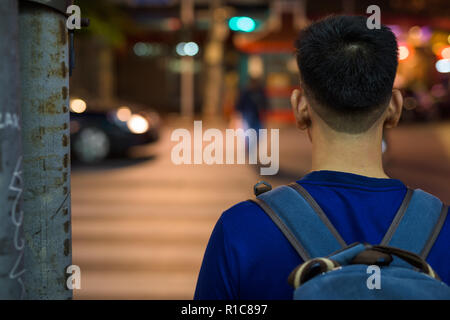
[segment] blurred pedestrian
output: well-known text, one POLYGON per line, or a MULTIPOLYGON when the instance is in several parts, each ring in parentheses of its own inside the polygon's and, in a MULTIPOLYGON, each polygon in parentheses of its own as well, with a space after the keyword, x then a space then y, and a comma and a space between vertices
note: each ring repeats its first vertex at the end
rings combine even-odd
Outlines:
POLYGON ((267 109, 267 99, 264 88, 259 78, 251 78, 247 87, 241 93, 237 104, 236 109, 241 115, 243 122, 244 130, 251 128, 257 130, 261 129, 264 125, 263 124, 263 119, 264 113, 267 109))

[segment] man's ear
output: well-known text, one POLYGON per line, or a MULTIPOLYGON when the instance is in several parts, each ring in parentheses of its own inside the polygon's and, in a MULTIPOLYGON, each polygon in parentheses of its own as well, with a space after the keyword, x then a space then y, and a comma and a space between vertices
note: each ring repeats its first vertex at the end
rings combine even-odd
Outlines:
POLYGON ((391 128, 396 127, 400 119, 402 113, 403 103, 403 98, 401 92, 397 89, 393 89, 391 98, 387 111, 386 120, 385 118, 384 127, 387 128, 391 128))
POLYGON ((310 126, 311 120, 308 108, 308 102, 306 97, 303 93, 301 89, 294 89, 291 95, 291 104, 296 121, 297 127, 302 130, 306 129, 310 126))

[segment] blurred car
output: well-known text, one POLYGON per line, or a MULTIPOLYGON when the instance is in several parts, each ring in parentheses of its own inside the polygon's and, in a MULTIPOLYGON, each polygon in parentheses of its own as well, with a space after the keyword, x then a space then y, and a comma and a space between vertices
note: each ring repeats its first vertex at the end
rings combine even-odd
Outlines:
POLYGON ((106 106, 100 103, 88 102, 88 103, 81 99, 71 99, 70 104, 70 116, 71 150, 74 158, 84 163, 92 163, 99 162, 111 155, 124 156, 130 147, 140 145, 156 142, 159 138, 160 118, 157 112, 151 110, 135 104, 116 103, 106 106))

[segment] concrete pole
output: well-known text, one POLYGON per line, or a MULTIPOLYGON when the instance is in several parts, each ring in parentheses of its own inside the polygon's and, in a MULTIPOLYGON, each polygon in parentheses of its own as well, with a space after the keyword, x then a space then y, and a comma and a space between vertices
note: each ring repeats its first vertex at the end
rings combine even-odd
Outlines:
POLYGON ((24 241, 22 230, 23 219, 22 202, 22 163, 20 109, 20 91, 18 42, 18 5, 17 0, 3 0, 0 9, 0 98, 1 103, 0 112, 0 300, 9 299, 21 299, 24 294, 24 287, 23 278, 25 270, 23 264, 24 241))
POLYGON ((212 0, 210 3, 210 29, 208 43, 206 47, 205 53, 206 79, 204 92, 203 111, 204 118, 209 119, 216 119, 222 107, 223 93, 223 77, 224 43, 228 35, 229 30, 226 22, 228 14, 226 10, 222 6, 222 0, 212 0))
MULTIPOLYGON (((26 243, 24 260, 26 271, 24 278, 27 299, 72 299, 72 291, 67 288, 66 280, 69 275, 65 272, 71 264, 70 166, 69 100, 68 39, 65 14, 36 1, 25 1, 21 0, 19 10, 21 84, 22 94, 23 144, 24 212, 24 232, 26 243)), ((60 4, 64 1, 53 1, 48 5, 60 4)))
MULTIPOLYGON (((181 59, 181 115, 187 118, 193 118, 194 112, 194 58, 189 56, 182 56, 181 59)), ((194 0, 180 0, 180 15, 184 30, 188 38, 191 34, 191 29, 194 22, 194 0)))

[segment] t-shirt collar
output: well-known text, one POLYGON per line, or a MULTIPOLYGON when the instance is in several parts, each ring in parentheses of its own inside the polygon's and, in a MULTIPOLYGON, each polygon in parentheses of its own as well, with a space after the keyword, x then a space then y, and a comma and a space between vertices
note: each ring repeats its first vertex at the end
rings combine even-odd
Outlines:
POLYGON ((307 174, 298 181, 301 182, 314 182, 319 183, 328 182, 340 184, 344 184, 357 185, 369 187, 406 187, 400 180, 387 178, 376 178, 345 172, 334 171, 326 170, 321 170, 319 171, 314 171, 307 174))

